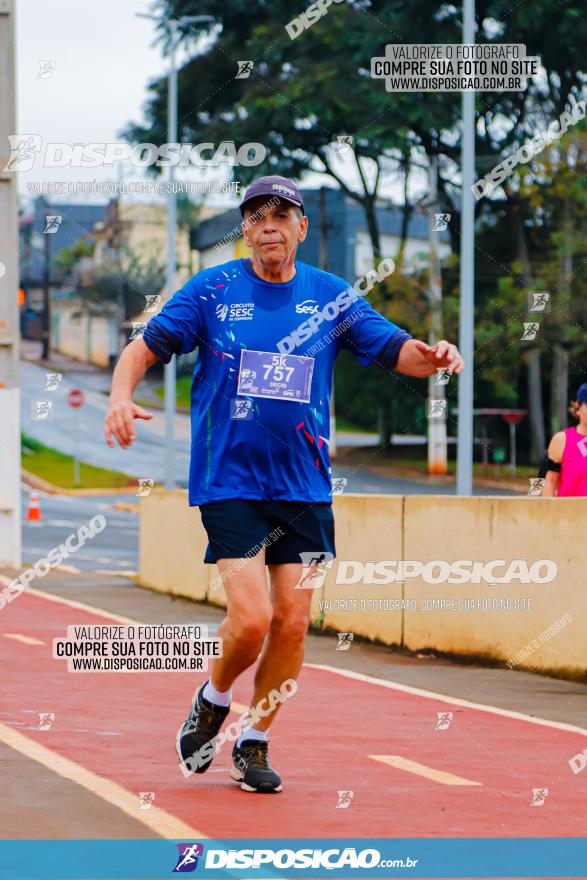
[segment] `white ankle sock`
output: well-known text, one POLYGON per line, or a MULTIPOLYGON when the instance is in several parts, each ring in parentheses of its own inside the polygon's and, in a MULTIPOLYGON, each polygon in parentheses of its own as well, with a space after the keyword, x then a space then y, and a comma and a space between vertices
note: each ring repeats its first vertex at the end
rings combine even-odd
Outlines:
POLYGON ((228 691, 222 692, 217 691, 209 680, 206 684, 203 691, 203 697, 208 701, 216 705, 225 707, 230 706, 232 697, 232 691, 231 687, 228 691))
POLYGON ((267 741, 269 730, 261 731, 252 727, 244 730, 239 736, 236 743, 237 747, 241 746, 243 741, 250 740, 267 741))

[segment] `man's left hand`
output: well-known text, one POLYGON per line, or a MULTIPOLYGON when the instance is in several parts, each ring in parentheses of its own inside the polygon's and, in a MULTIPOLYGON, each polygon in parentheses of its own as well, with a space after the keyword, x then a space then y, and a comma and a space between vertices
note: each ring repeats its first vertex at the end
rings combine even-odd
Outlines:
POLYGON ((459 374, 464 370, 464 361, 456 346, 444 340, 438 342, 431 346, 420 340, 414 340, 414 345, 425 360, 435 369, 440 368, 449 369, 452 373, 459 374))

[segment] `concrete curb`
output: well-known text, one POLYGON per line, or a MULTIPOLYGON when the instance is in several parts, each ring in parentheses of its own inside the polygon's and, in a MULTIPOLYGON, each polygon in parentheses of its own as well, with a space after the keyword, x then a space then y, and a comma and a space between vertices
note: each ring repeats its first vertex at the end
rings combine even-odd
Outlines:
POLYGON ((130 483, 127 487, 93 488, 95 489, 67 489, 53 484, 24 469, 21 469, 22 480, 28 487, 52 494, 70 496, 104 496, 116 494, 127 495, 132 494, 136 494, 136 487, 130 483))
MULTIPOLYGON (((364 469, 382 475, 404 479, 416 479, 425 485, 441 485, 454 486, 456 482, 456 477, 449 475, 439 475, 429 476, 416 469, 389 468, 377 465, 368 465, 364 469)), ((523 494, 527 494, 528 488, 527 482, 518 481, 510 482, 505 482, 488 478, 473 476, 473 483, 474 487, 502 489, 509 490, 523 494)), ((338 462, 344 467, 348 466, 348 462, 338 462)), ((337 462, 335 457, 332 462, 336 466, 337 462)))
POLYGON ((130 513, 134 512, 138 512, 139 508, 139 503, 130 502, 122 501, 118 501, 113 504, 114 509, 130 513))

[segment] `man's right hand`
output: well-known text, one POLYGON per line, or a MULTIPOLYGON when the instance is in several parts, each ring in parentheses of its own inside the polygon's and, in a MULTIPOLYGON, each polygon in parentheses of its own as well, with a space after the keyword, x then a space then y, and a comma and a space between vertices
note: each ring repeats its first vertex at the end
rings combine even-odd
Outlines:
POLYGON ((136 432, 134 426, 134 419, 150 420, 153 416, 145 410, 137 405, 132 400, 128 399, 117 402, 110 400, 108 412, 105 418, 105 426, 104 433, 106 441, 110 447, 115 448, 114 437, 122 448, 128 448, 136 438, 136 432))

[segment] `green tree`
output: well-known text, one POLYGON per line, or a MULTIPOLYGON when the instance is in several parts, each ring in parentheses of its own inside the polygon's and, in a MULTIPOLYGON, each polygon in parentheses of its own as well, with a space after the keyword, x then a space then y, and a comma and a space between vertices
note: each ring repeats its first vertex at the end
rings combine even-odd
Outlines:
POLYGON ((54 262, 64 275, 68 275, 81 258, 86 257, 90 257, 93 255, 95 244, 83 238, 69 247, 62 248, 56 255, 54 262))
MULTIPOLYGON (((262 173, 278 173, 298 178, 313 170, 327 175, 363 209, 375 259, 381 254, 380 234, 375 202, 391 176, 407 179, 413 166, 418 164, 416 125, 434 127, 429 143, 435 143, 440 130, 455 126, 460 110, 458 96, 430 94, 415 102, 409 94, 389 95, 382 84, 369 76, 370 57, 383 53, 382 34, 392 40, 394 32, 394 11, 383 4, 347 3, 331 7, 329 14, 295 41, 290 39, 284 27, 292 17, 291 3, 272 1, 270 16, 265 0, 211 2, 206 9, 218 20, 208 41, 182 68, 178 77, 178 100, 181 140, 185 142, 261 141, 267 150, 266 162, 253 168, 238 167, 239 177, 245 182, 262 173), (248 79, 235 79, 238 59, 254 60, 253 72, 248 79), (349 134, 354 137, 353 149, 344 154, 336 153, 337 135, 349 134), (351 161, 340 162, 343 155, 351 161)), ((136 141, 166 140, 166 83, 161 80, 150 83, 152 96, 146 107, 146 123, 127 126, 123 136, 136 141)), ((170 17, 202 11, 190 0, 167 0, 159 6, 170 17)), ((404 243, 411 206, 406 198, 401 238, 404 243)), ((415 23, 406 33, 406 42, 419 42, 415 23)), ((439 36, 449 34, 442 21, 438 22, 439 36)), ((406 15, 406 27, 412 22, 406 15)))

